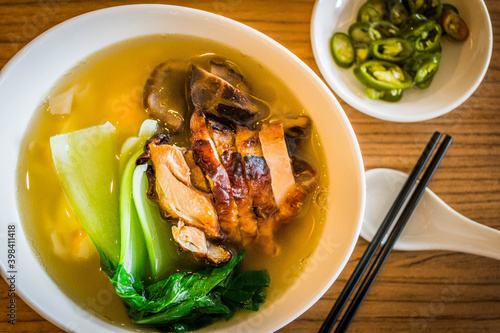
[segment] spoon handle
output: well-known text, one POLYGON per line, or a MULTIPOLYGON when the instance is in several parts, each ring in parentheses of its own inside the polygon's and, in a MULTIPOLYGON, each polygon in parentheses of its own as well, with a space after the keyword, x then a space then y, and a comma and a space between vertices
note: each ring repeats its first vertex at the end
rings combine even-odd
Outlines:
POLYGON ((455 238, 455 240, 448 239, 447 245, 447 249, 467 253, 478 255, 500 260, 500 231, 496 230, 473 221, 453 211, 456 216, 456 220, 449 224, 446 224, 448 227, 447 233, 450 238, 455 238))

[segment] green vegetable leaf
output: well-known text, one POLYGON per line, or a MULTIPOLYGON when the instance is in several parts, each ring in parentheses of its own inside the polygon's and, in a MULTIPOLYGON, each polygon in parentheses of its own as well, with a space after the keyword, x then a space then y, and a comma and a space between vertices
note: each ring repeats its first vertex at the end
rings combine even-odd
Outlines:
POLYGON ((118 162, 115 156, 116 146, 116 136, 114 126, 108 122, 104 124, 70 133, 50 137, 50 143, 55 169, 68 200, 79 220, 98 250, 104 271, 110 274, 115 270, 119 260, 120 246, 119 200, 117 188, 118 178, 118 162))
POLYGON ((229 319, 239 309, 258 310, 260 305, 265 299, 265 294, 262 289, 269 285, 269 276, 267 271, 254 271, 236 272, 235 267, 245 254, 244 251, 233 257, 231 261, 222 267, 210 268, 195 272, 186 272, 174 274, 168 278, 146 287, 129 276, 124 269, 120 269, 112 280, 118 293, 131 307, 128 315, 138 324, 156 325, 170 331, 176 331, 193 330, 210 324, 221 319, 229 319))

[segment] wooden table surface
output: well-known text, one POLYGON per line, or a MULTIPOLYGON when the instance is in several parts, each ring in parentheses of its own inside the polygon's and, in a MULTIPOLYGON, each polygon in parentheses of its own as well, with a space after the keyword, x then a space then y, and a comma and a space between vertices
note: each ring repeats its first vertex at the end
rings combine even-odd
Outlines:
MULTIPOLYGON (((500 42, 500 0, 486 0, 494 31, 494 46, 490 66, 482 83, 473 95, 453 112, 433 120, 408 124, 387 122, 367 116, 339 100, 351 122, 360 144, 366 170, 379 167, 396 168, 408 174, 432 132, 438 130, 454 135, 454 142, 429 187, 454 209, 477 222, 500 230, 500 42)), ((350 327, 350 332, 470 332, 500 332, 500 261, 467 254, 441 251, 406 252, 395 251, 391 254, 375 284, 350 327)), ((281 1, 277 0, 220 0, 186 1, 178 0, 167 2, 213 12, 241 22, 262 32, 288 48, 321 76, 313 56, 310 40, 310 21, 314 0, 281 1)), ((0 0, 0 69, 4 66, 14 54, 39 34, 55 25, 80 14, 107 7, 132 3, 137 1, 0 0)), ((348 264, 336 282, 316 304, 294 321, 280 330, 280 332, 316 332, 368 244, 360 238, 348 264)), ((15 327, 7 323, 8 287, 3 280, 0 284, 0 331, 53 332, 61 331, 45 320, 19 299, 17 303, 17 321, 15 327)))

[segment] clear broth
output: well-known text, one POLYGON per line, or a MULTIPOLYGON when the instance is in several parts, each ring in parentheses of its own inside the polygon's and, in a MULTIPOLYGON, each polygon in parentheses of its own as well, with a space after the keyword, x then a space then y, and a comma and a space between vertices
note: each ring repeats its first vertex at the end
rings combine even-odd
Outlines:
MULTIPOLYGON (((18 167, 18 199, 24 231, 35 252, 48 273, 65 294, 78 304, 98 316, 120 325, 131 325, 122 301, 115 293, 106 275, 101 271, 97 252, 92 248, 90 258, 84 259, 56 254, 56 246, 69 252, 74 238, 84 234, 65 197, 55 172, 49 142, 51 136, 110 122, 116 127, 120 144, 128 137, 137 135, 140 125, 147 117, 142 104, 143 86, 152 69, 159 63, 171 60, 178 60, 202 65, 214 58, 224 58, 237 65, 252 90, 252 94, 268 104, 271 110, 271 118, 277 118, 300 115, 306 112, 296 98, 281 80, 253 59, 227 46, 203 39, 180 35, 154 35, 124 41, 97 52, 74 68, 58 82, 49 94, 57 94, 77 86, 70 114, 62 115, 51 114, 47 98, 35 113, 23 140, 18 167), (52 239, 54 230, 58 230, 59 241, 52 239)), ((325 220, 324 210, 319 208, 317 202, 319 195, 323 196, 328 187, 324 153, 317 134, 314 130, 311 139, 302 146, 303 157, 316 169, 320 177, 320 186, 310 195, 302 213, 277 234, 277 240, 282 252, 277 258, 266 257, 256 249, 250 249, 242 264, 244 269, 267 269, 271 276, 267 302, 271 302, 282 294, 294 281, 303 269, 308 257, 318 244, 325 220)), ((179 143, 186 142, 186 138, 178 138, 179 143)))

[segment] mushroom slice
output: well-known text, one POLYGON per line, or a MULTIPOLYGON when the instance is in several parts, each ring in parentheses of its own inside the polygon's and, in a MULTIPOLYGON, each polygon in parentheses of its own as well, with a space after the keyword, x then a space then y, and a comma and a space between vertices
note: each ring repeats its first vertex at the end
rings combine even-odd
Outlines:
POLYGON ((239 124, 244 124, 254 120, 260 116, 260 109, 240 90, 221 78, 207 71, 196 66, 193 66, 192 74, 190 83, 191 89, 191 98, 194 105, 197 109, 202 109, 209 113, 213 113, 218 116, 227 118, 239 124))
POLYGON ((231 259, 231 252, 224 248, 223 246, 214 244, 207 240, 204 232, 197 228, 192 226, 186 226, 184 223, 179 221, 177 225, 172 225, 172 234, 174 239, 182 249, 193 253, 194 256, 198 258, 207 260, 215 264, 225 263, 231 259))
POLYGON ((192 187, 189 178, 189 169, 183 157, 181 150, 177 147, 169 145, 161 145, 157 146, 153 143, 149 143, 149 148, 156 178, 155 185, 159 206, 166 216, 184 221, 188 225, 197 227, 210 237, 215 238, 222 238, 219 228, 219 223, 217 218, 217 214, 208 195, 192 187))
POLYGON ((299 139, 306 138, 310 135, 311 131, 312 124, 311 119, 307 116, 298 116, 297 118, 285 119, 283 122, 283 128, 286 135, 290 137, 299 139))
POLYGON ((174 132, 178 132, 182 129, 184 118, 187 114, 186 89, 186 83, 189 75, 188 71, 183 64, 173 61, 169 61, 158 65, 151 73, 146 82, 143 93, 143 103, 145 108, 152 118, 158 119, 163 122, 168 129, 174 132))
POLYGON ((312 128, 312 124, 311 119, 307 116, 302 115, 295 118, 289 118, 283 119, 283 127, 285 135, 285 140, 290 157, 299 153, 298 145, 300 145, 302 141, 310 137, 311 132, 312 128))
POLYGON ((222 62, 210 61, 210 73, 216 76, 221 78, 226 81, 234 87, 238 87, 244 83, 243 75, 227 62, 222 62))
POLYGON ((233 196, 238 207, 239 229, 243 245, 245 246, 253 242, 257 234, 257 220, 253 210, 252 203, 245 177, 243 163, 241 155, 237 150, 235 143, 234 134, 231 128, 213 119, 208 119, 208 128, 224 167, 229 177, 232 189, 233 196))
POLYGON ((191 139, 193 156, 196 163, 200 167, 210 180, 212 193, 215 201, 215 207, 217 211, 222 231, 232 240, 239 241, 238 224, 238 210, 235 202, 229 177, 220 160, 213 142, 210 136, 207 125, 205 121, 205 117, 201 111, 197 110, 192 115, 190 124, 193 134, 191 139))

